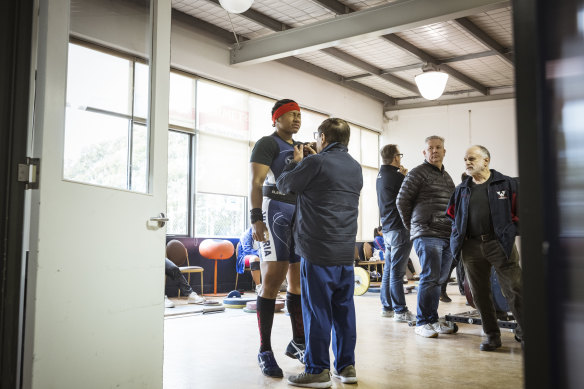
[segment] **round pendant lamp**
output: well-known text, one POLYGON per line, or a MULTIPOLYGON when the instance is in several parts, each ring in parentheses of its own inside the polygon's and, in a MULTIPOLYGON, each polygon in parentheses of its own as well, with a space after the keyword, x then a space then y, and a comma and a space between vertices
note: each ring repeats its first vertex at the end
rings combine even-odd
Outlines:
POLYGON ((253 0, 219 0, 220 5, 227 11, 231 13, 242 13, 246 11, 252 6, 253 0))
POLYGON ((438 98, 443 94, 448 78, 448 74, 438 71, 427 71, 415 76, 415 81, 422 97, 429 100, 434 100, 438 98))

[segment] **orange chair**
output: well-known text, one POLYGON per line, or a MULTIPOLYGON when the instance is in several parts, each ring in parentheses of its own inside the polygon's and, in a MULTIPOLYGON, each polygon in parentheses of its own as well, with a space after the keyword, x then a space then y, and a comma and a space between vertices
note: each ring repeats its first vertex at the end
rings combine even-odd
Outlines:
MULTIPOLYGON (((166 257, 178 266, 181 272, 187 274, 187 280, 190 286, 190 281, 191 273, 200 273, 201 283, 201 297, 204 293, 203 284, 203 276, 204 268, 197 266, 190 266, 188 256, 188 252, 186 248, 183 243, 177 240, 172 240, 168 242, 166 249, 166 257), (186 266, 181 266, 185 264, 186 262, 186 266)), ((178 296, 180 297, 180 290, 179 288, 178 296)))
POLYGON ((230 241, 226 240, 218 239, 204 239, 199 245, 199 252, 202 256, 206 258, 215 260, 214 285, 214 291, 213 295, 218 297, 217 290, 217 261, 230 259, 234 253, 234 249, 233 245, 230 241))

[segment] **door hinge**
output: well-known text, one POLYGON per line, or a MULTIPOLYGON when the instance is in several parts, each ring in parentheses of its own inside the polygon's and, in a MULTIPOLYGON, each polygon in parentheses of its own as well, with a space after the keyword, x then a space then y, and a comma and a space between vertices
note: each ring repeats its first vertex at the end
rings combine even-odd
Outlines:
POLYGON ((39 189, 39 182, 40 158, 31 158, 27 157, 25 164, 18 164, 18 182, 25 182, 25 190, 32 189, 39 189))

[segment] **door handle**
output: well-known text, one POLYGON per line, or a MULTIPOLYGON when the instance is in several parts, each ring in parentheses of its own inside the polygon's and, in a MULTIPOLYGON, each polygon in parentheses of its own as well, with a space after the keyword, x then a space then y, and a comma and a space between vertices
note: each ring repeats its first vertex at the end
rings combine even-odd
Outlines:
POLYGON ((168 219, 165 214, 161 212, 158 216, 152 217, 151 216, 150 221, 152 221, 157 222, 159 227, 161 228, 165 226, 165 223, 169 221, 169 217, 168 219))

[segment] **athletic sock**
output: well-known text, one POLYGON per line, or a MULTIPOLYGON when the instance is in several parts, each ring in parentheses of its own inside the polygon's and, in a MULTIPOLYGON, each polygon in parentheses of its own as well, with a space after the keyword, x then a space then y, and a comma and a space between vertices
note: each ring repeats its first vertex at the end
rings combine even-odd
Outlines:
POLYGON ((302 314, 301 295, 294 294, 287 292, 286 298, 286 302, 288 313, 289 311, 292 326, 293 338, 294 342, 305 344, 305 338, 303 320, 302 314))
POLYGON ((269 299, 258 296, 257 299, 257 315, 258 325, 260 336, 260 353, 266 351, 271 351, 271 334, 273 322, 275 307, 276 299, 269 299))

